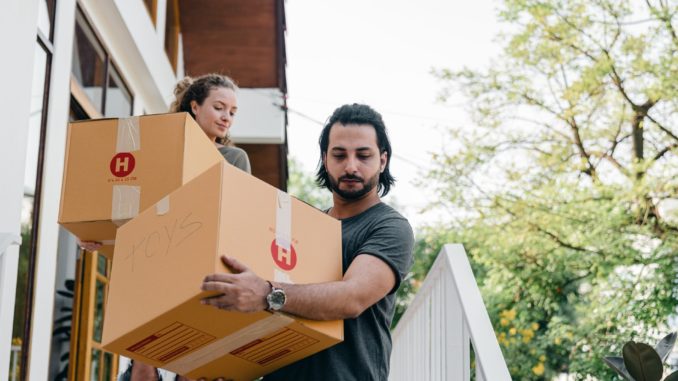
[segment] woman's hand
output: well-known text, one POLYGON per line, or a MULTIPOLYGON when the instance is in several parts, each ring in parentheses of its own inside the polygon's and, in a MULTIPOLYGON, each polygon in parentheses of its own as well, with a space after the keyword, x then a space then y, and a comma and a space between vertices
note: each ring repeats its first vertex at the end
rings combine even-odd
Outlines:
POLYGON ((102 246, 103 246, 101 242, 93 241, 80 241, 78 238, 78 246, 83 249, 90 252, 99 250, 102 246))

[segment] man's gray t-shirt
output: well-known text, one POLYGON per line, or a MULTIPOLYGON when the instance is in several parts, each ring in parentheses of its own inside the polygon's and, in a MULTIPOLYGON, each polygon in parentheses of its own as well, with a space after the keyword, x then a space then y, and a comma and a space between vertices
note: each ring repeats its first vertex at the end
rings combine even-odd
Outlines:
POLYGON ((387 296, 366 310, 358 318, 344 320, 344 341, 323 351, 285 367, 265 377, 265 381, 286 380, 335 380, 339 381, 364 380, 384 381, 388 378, 391 347, 390 327, 395 307, 395 292, 411 267, 414 238, 411 227, 407 220, 391 207, 383 203, 379 203, 358 215, 342 220, 343 272, 345 273, 355 257, 361 254, 373 255, 383 260, 394 272, 396 283, 387 296))

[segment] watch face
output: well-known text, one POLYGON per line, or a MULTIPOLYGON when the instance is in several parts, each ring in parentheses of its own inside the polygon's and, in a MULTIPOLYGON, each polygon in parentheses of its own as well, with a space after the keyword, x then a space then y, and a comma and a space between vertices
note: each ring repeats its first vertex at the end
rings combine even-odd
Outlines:
POLYGON ((269 303, 269 308, 274 310, 278 310, 282 308, 286 300, 286 296, 283 290, 279 289, 274 289, 267 297, 268 305, 269 303))

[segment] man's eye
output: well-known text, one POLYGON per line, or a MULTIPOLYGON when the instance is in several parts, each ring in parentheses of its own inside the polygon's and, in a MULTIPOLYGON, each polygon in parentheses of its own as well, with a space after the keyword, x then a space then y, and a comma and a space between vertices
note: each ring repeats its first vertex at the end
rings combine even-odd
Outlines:
POLYGON ((370 155, 361 155, 357 157, 362 160, 366 160, 370 158, 372 156, 370 155))
POLYGON ((346 156, 344 155, 334 155, 332 156, 336 159, 342 159, 346 156))

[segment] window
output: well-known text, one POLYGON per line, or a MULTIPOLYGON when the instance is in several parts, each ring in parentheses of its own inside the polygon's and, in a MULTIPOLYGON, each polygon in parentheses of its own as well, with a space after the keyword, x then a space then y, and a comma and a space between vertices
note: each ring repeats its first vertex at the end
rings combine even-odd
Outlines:
POLYGON ((39 20, 33 66, 30 108, 30 117, 28 125, 28 138, 26 154, 24 181, 24 194, 22 202, 21 231, 23 243, 20 248, 16 288, 9 374, 10 380, 26 378, 30 343, 34 278, 36 259, 37 234, 39 222, 44 148, 48 98, 50 80, 49 76, 53 47, 51 41, 52 27, 54 15, 55 0, 39 1, 39 20))
POLYGON ((132 97, 131 93, 112 63, 109 55, 90 26, 81 10, 79 8, 76 14, 76 21, 73 51, 72 80, 72 93, 80 105, 90 117, 97 117, 101 115, 116 117, 129 116, 132 112, 132 97))
POLYGON ((87 23, 82 13, 78 10, 76 17, 75 34, 73 48, 73 59, 72 72, 75 79, 98 112, 103 114, 103 95, 106 76, 106 56, 102 47, 91 29, 87 23))
POLYGON ((105 302, 107 298, 111 261, 101 254, 84 251, 77 261, 77 270, 75 282, 74 305, 71 352, 69 362, 72 366, 68 368, 69 375, 68 379, 80 380, 88 379, 92 381, 114 381, 117 375, 118 357, 111 353, 103 350, 101 343, 103 328, 105 302))
POLYGON ((155 26, 156 23, 157 5, 157 0, 144 0, 145 5, 152 22, 155 26))
POLYGON ((105 113, 105 117, 123 117, 131 115, 132 105, 132 97, 130 93, 115 68, 111 64, 109 71, 106 94, 105 113))
POLYGON ((179 59, 180 45, 179 0, 167 0, 166 12, 165 37, 165 50, 169 60, 175 73, 177 72, 178 60, 179 59))
POLYGON ((38 29, 40 34, 42 34, 43 39, 53 42, 53 29, 52 27, 54 19, 55 7, 55 0, 43 0, 39 2, 38 15, 38 29))

